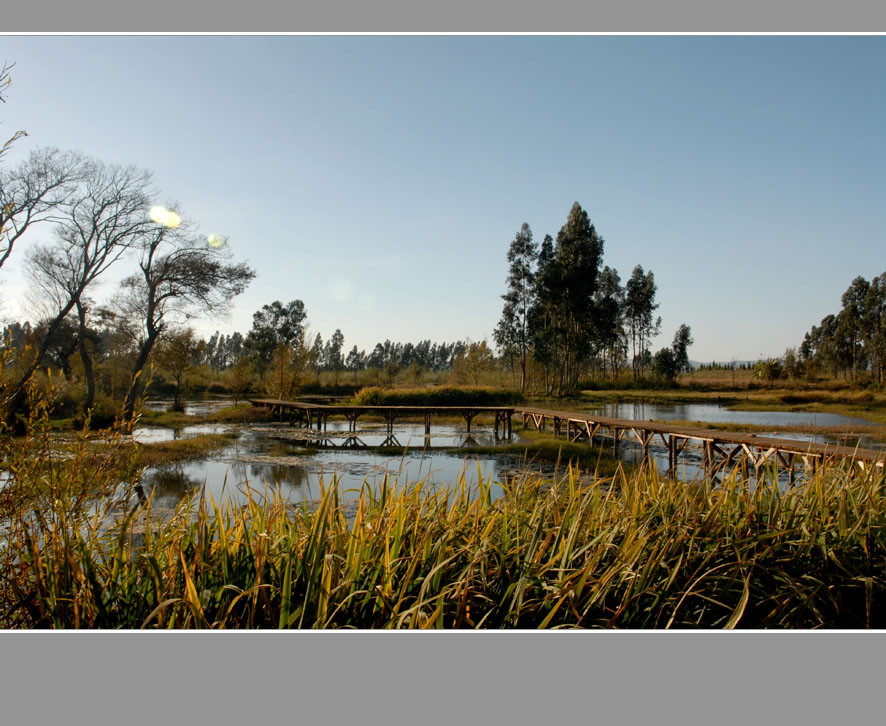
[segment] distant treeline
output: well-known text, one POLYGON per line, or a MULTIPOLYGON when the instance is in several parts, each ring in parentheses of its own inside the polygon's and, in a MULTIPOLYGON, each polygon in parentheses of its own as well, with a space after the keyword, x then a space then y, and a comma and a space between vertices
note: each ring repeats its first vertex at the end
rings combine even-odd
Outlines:
POLYGON ((753 367, 757 377, 771 381, 783 378, 814 380, 823 376, 838 377, 855 382, 883 385, 886 381, 886 271, 869 281, 860 276, 855 278, 841 298, 842 308, 835 314, 829 314, 809 331, 798 348, 788 348, 783 356, 756 361, 753 367))
MULTIPOLYGON (((190 327, 168 329, 151 352, 153 378, 175 394, 175 406, 188 382, 202 369, 205 387, 237 393, 260 390, 277 395, 292 395, 307 385, 316 387, 323 372, 330 386, 338 387, 344 374, 354 374, 352 385, 357 383, 357 373, 371 371, 376 375, 363 376, 363 383, 390 383, 403 374, 416 383, 423 374, 461 371, 464 382, 478 383, 480 373, 491 365, 492 357, 485 344, 460 341, 379 342, 367 352, 354 346, 344 355, 344 336, 337 328, 326 342, 319 333, 307 342, 307 312, 303 302, 297 299, 285 304, 277 300, 256 312, 249 332, 215 333, 206 340, 198 337, 190 327)), ((44 348, 41 371, 56 371, 67 385, 70 397, 80 397, 84 376, 80 352, 82 339, 92 365, 92 374, 99 397, 119 401, 131 388, 130 372, 140 352, 138 327, 123 312, 104 307, 89 315, 83 327, 70 315, 53 325, 51 320, 8 324, 3 330, 1 345, 8 375, 29 362, 36 347, 44 348)))
POLYGON ((881 384, 886 383, 886 271, 868 281, 860 276, 855 278, 841 297, 842 308, 835 314, 829 314, 808 332, 794 357, 811 372, 825 372, 855 380, 862 374, 869 374, 873 381, 881 384))

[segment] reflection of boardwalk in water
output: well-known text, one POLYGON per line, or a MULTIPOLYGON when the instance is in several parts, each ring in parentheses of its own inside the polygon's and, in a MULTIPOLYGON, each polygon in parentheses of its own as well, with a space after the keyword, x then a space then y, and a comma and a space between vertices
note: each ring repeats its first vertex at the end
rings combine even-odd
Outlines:
POLYGON ((343 436, 313 436, 301 439, 297 438, 291 440, 293 444, 302 448, 314 448, 326 450, 345 450, 385 448, 403 448, 396 436, 392 434, 387 436, 379 444, 370 444, 365 441, 357 433, 349 433, 343 436))
POLYGON ((408 434, 407 444, 402 443, 399 437, 392 433, 388 434, 379 442, 368 442, 362 438, 371 436, 375 432, 361 433, 348 432, 337 435, 325 435, 317 436, 313 435, 302 438, 287 438, 286 440, 298 447, 308 449, 314 448, 321 450, 351 450, 400 449, 411 449, 425 451, 444 451, 456 448, 476 447, 480 445, 472 435, 468 434, 462 436, 460 441, 448 444, 433 445, 433 437, 429 435, 418 437, 408 434), (417 444, 415 438, 420 438, 417 444))

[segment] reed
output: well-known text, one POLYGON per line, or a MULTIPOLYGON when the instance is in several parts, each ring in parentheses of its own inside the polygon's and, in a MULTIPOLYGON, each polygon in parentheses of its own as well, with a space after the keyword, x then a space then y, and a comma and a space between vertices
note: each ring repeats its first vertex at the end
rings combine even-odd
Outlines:
POLYGON ((590 475, 564 463, 565 475, 553 482, 528 473, 505 482, 505 495, 494 499, 490 479, 470 488, 465 474, 445 488, 388 477, 376 491, 365 485, 347 502, 335 478, 326 481, 319 501, 293 506, 272 485, 249 490, 246 505, 215 501, 204 493, 169 516, 134 496, 141 467, 125 437, 112 430, 95 435, 86 423, 82 433, 61 440, 49 431, 47 406, 35 396, 23 438, 0 437, 5 480, 0 491, 0 628, 150 628, 882 628, 886 626, 886 489, 882 468, 861 473, 851 462, 822 466, 800 486, 783 490, 771 470, 752 485, 736 471, 721 481, 669 480, 644 467, 590 475))
POLYGON ((387 480, 377 493, 364 486, 355 507, 346 508, 333 478, 315 504, 292 507, 274 489, 252 492, 244 508, 203 497, 183 507, 172 520, 154 517, 150 502, 116 511, 106 496, 86 508, 69 497, 44 498, 42 505, 6 513, 0 575, 0 626, 7 628, 628 628, 878 628, 886 626, 886 514, 883 473, 853 476, 847 466, 822 469, 803 486, 782 492, 773 481, 760 481, 752 491, 736 474, 717 485, 666 480, 647 470, 587 481, 572 469, 554 488, 543 488, 541 478, 528 476, 511 482, 503 498, 492 499, 488 480, 472 491, 463 478, 446 488, 387 480))

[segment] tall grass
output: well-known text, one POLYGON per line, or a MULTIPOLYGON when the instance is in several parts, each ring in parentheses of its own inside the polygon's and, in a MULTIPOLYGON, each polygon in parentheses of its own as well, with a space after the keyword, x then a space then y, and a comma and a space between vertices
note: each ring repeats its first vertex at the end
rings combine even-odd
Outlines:
POLYGON ((472 492, 463 479, 442 490, 419 481, 407 487, 388 480, 377 493, 365 487, 349 517, 333 480, 313 507, 287 505, 274 490, 252 497, 243 508, 202 498, 169 522, 152 517, 150 502, 117 512, 99 506, 90 520, 79 516, 60 497, 7 518, 0 567, 0 626, 7 628, 687 628, 861 628, 886 626, 886 510, 882 472, 853 477, 848 466, 822 469, 802 487, 780 492, 774 480, 759 482, 752 491, 736 474, 717 486, 671 481, 646 470, 584 484, 573 470, 552 490, 532 476, 515 481, 500 500, 492 500, 488 480, 472 492))
POLYGON ((553 486, 530 473, 507 483, 503 497, 494 500, 489 479, 470 489, 465 475, 448 487, 386 479, 377 492, 364 485, 354 506, 341 501, 337 480, 328 481, 318 502, 293 507, 276 490, 250 491, 245 507, 200 496, 169 518, 133 496, 141 469, 131 446, 116 432, 89 433, 88 421, 80 434, 63 439, 49 431, 47 404, 34 395, 24 437, 0 436, 4 481, 0 487, 0 628, 886 628, 886 485, 882 468, 860 475, 850 462, 821 467, 800 487, 780 490, 774 471, 764 472, 752 488, 737 471, 719 483, 666 480, 647 468, 588 477, 570 468, 553 486))

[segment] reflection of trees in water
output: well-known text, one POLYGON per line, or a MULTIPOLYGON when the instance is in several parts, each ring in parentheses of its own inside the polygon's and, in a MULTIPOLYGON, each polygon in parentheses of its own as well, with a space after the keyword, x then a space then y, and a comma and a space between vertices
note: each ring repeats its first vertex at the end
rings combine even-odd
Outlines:
POLYGON ((146 501, 153 493, 152 504, 156 506, 165 506, 174 507, 184 499, 192 496, 197 493, 202 485, 202 481, 188 474, 184 467, 180 462, 145 471, 135 489, 140 501, 146 501))
POLYGON ((297 489, 307 483, 308 479, 305 469, 300 466, 257 464, 252 464, 249 468, 250 475, 249 480, 250 486, 254 488, 261 488, 266 482, 271 488, 275 484, 285 484, 297 489))

